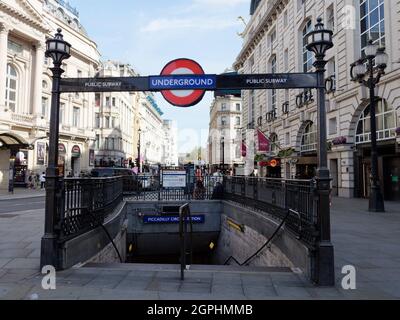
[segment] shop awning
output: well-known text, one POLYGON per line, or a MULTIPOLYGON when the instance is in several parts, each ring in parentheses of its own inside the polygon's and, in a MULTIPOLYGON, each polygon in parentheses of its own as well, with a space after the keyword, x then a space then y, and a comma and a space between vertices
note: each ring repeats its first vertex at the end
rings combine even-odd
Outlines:
POLYGON ((0 131, 0 147, 4 147, 8 149, 13 148, 20 148, 20 149, 29 147, 29 143, 27 141, 20 137, 12 133, 5 132, 1 133, 0 131))

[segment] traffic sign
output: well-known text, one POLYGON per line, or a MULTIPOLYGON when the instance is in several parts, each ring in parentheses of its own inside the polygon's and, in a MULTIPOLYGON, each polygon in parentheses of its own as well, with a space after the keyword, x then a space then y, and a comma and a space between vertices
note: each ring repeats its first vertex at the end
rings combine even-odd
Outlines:
MULTIPOLYGON (((190 78, 191 77, 181 78, 182 82, 180 86, 179 79, 174 80, 173 76, 179 76, 199 75, 203 76, 205 73, 201 66, 196 62, 192 60, 183 58, 184 59, 177 59, 170 62, 165 66, 161 73, 162 79, 158 80, 172 84, 171 88, 182 88, 182 85, 187 85, 188 89, 192 83, 192 87, 200 88, 196 83, 197 82, 213 86, 215 88, 216 79, 212 77, 199 77, 196 82, 196 77, 190 78)), ((172 105, 180 107, 190 107, 200 102, 204 96, 206 90, 202 89, 197 90, 191 89, 185 90, 165 90, 161 91, 164 98, 172 105)), ((150 80, 150 87, 152 86, 151 79, 150 80)))

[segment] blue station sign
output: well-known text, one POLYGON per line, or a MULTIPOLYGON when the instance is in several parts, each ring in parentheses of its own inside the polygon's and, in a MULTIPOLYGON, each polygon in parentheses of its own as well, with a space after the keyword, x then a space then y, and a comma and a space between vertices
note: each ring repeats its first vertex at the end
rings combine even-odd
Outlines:
POLYGON ((217 76, 215 75, 172 75, 170 76, 153 76, 149 77, 149 86, 150 90, 207 90, 216 90, 217 76))
MULTIPOLYGON (((179 216, 153 216, 149 215, 143 217, 143 223, 146 224, 179 224, 179 216)), ((205 223, 205 215, 194 215, 192 216, 191 217, 192 223, 198 224, 202 224, 205 223)))

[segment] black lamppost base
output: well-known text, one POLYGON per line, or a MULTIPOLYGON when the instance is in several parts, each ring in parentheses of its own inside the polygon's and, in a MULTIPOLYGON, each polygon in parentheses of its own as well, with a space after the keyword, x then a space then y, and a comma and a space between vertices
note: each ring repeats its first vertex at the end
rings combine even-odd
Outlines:
POLYGON ((57 270, 59 270, 58 247, 57 244, 57 239, 54 237, 45 235, 42 239, 41 242, 41 257, 40 266, 41 270, 44 266, 52 266, 57 270))
POLYGON ((371 190, 370 198, 369 199, 369 212, 385 212, 385 208, 383 196, 381 192, 379 187, 372 187, 371 190))
POLYGON ((333 245, 329 242, 322 242, 317 245, 316 260, 316 271, 315 278, 313 279, 316 285, 330 287, 335 285, 335 279, 334 256, 334 249, 333 245))

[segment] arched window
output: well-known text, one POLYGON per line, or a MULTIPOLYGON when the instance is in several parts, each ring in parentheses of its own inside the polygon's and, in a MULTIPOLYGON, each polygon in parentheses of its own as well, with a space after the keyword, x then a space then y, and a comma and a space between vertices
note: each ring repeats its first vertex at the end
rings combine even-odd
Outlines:
MULTIPOLYGON (((376 110, 376 117, 377 139, 379 141, 392 139, 396 137, 396 113, 394 109, 384 100, 377 101, 376 110)), ((370 112, 370 108, 368 105, 362 113, 360 119, 358 123, 356 137, 356 144, 360 144, 364 143, 371 142, 370 112)))
POLYGON ((15 112, 16 108, 17 98, 17 90, 18 78, 16 70, 12 65, 8 64, 7 66, 6 85, 6 97, 5 101, 6 103, 6 107, 12 111, 13 112, 15 112))
POLYGON ((270 138, 270 142, 271 146, 270 148, 272 153, 275 154, 279 153, 279 142, 277 134, 273 133, 270 138))
POLYGON ((305 128, 304 131, 302 138, 301 148, 301 152, 306 152, 315 151, 317 148, 317 128, 315 124, 313 122, 309 122, 305 128))
POLYGON ((303 72, 310 72, 313 66, 313 53, 307 50, 307 46, 306 35, 310 32, 312 31, 312 22, 313 21, 309 20, 304 27, 302 33, 303 36, 302 41, 303 67, 303 72))

